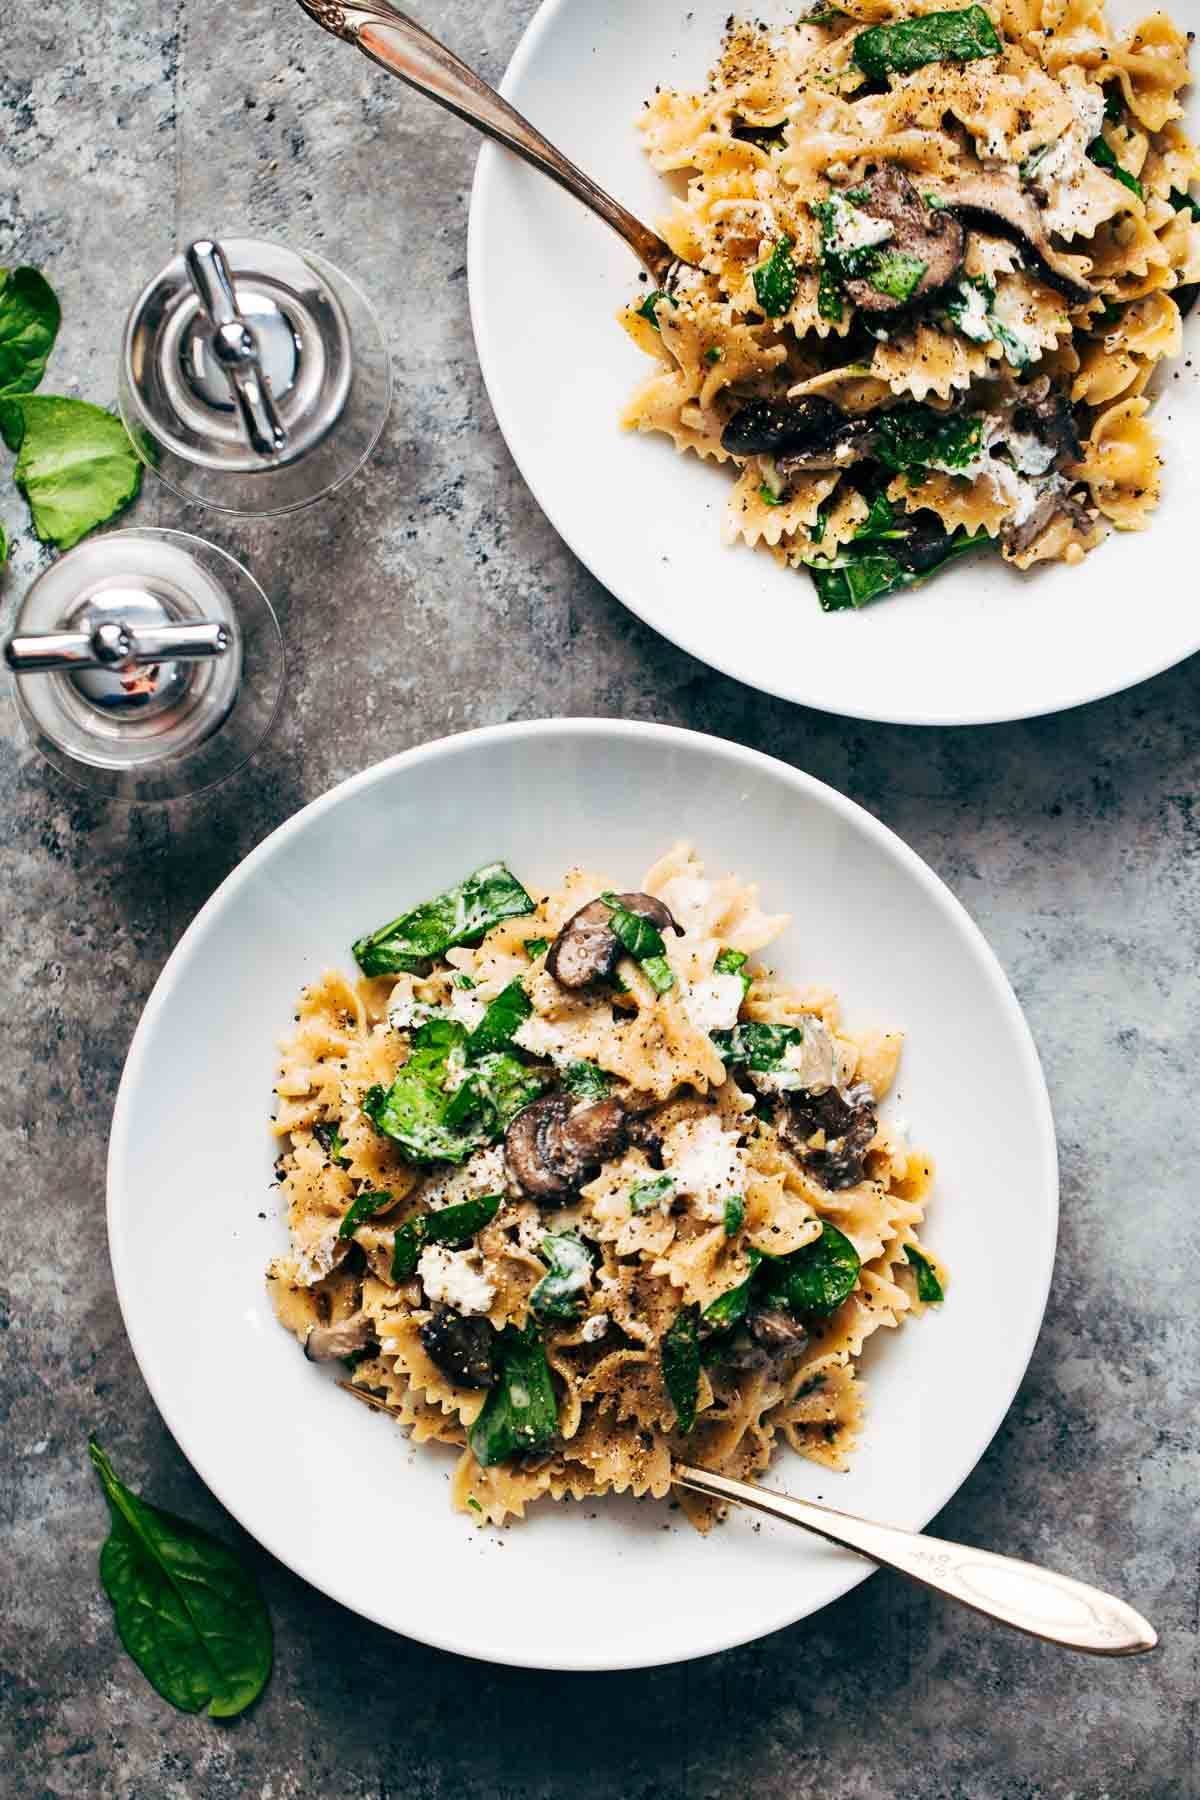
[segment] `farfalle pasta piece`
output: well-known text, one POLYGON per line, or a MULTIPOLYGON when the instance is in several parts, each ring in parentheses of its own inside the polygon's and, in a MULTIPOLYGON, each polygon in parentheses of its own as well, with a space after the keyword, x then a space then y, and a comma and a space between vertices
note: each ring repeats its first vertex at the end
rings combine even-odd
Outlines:
POLYGON ((1148 419, 1149 403, 1142 397, 1112 405, 1098 416, 1084 448, 1084 456, 1076 472, 1087 485, 1100 512, 1122 530, 1144 530, 1161 496, 1161 466, 1158 437, 1148 419))
POLYGON ((761 543, 776 545, 785 536, 810 527, 816 522, 822 505, 838 484, 839 475, 813 475, 796 484, 787 498, 781 502, 770 496, 761 471, 753 462, 743 470, 728 500, 724 536, 728 543, 740 541, 752 547, 761 543))
POLYGON ((1179 96, 1189 82, 1188 39, 1163 11, 1155 12, 1111 47, 1107 68, 1116 73, 1129 111, 1148 131, 1157 132, 1182 115, 1183 108, 1179 96))

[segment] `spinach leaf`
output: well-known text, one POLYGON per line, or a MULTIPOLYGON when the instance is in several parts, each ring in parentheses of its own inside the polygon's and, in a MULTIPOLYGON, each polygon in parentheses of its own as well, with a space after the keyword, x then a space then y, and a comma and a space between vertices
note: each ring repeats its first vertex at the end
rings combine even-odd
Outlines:
POLYGON ((648 1211, 659 1206, 664 1198, 673 1194, 675 1189, 674 1177, 669 1174, 664 1174, 651 1180, 634 1186, 629 1193, 630 1211, 635 1214, 648 1211))
POLYGON ((421 1252, 428 1245, 460 1246, 468 1242, 495 1217, 504 1201, 504 1195, 486 1194, 409 1219, 395 1231, 391 1276, 394 1283, 408 1280, 415 1273, 421 1252))
POLYGON ((637 310, 638 315, 647 320, 655 330, 661 332, 661 327, 657 317, 656 310, 658 303, 664 300, 668 301, 674 308, 678 309, 679 302, 667 290, 656 290, 648 294, 637 310))
POLYGON ((318 1123, 313 1126, 313 1135, 325 1151, 329 1161, 337 1167, 346 1168, 350 1167, 350 1159, 345 1155, 346 1143, 340 1134, 340 1121, 336 1124, 318 1123))
POLYGON ((600 896, 610 909, 610 927, 622 946, 639 964, 658 993, 664 993, 674 985, 674 975, 665 956, 665 945, 661 934, 652 921, 621 906, 618 896, 610 891, 600 896))
POLYGON ((765 1073, 778 1072, 788 1068, 786 1054, 789 1048, 801 1045, 804 1031, 800 1027, 748 1022, 738 1024, 729 1030, 712 1032, 711 1038, 724 1062, 743 1065, 756 1072, 765 1073))
POLYGON ((1036 344, 1017 335, 999 316, 995 310, 997 291, 994 285, 984 277, 964 276, 960 279, 958 293, 948 300, 946 310, 950 322, 973 342, 984 344, 994 341, 999 342, 1010 366, 1018 371, 1031 366, 1041 352, 1036 344), (982 297, 982 307, 976 299, 975 295, 982 297))
POLYGON ((701 1361, 698 1328, 698 1308, 694 1305, 681 1310, 662 1341, 661 1357, 664 1383, 675 1410, 678 1431, 688 1434, 694 1426, 698 1396, 701 1361))
POLYGON ((745 1216, 745 1201, 743 1195, 737 1194, 726 1197, 723 1207, 723 1227, 726 1236, 733 1236, 741 1229, 745 1216))
POLYGON ((1143 184, 1130 172, 1122 166, 1114 151, 1105 138, 1101 135, 1088 146, 1088 155, 1095 164, 1103 169, 1140 199, 1144 200, 1146 196, 1143 184))
POLYGON ((432 960, 454 946, 479 941, 487 931, 503 920, 535 910, 532 899, 502 861, 478 868, 460 884, 423 903, 355 943, 352 950, 364 974, 374 976, 404 972, 419 972, 432 960))
POLYGON ((392 1197, 386 1188, 367 1188, 367 1192, 361 1194, 348 1205, 338 1229, 338 1238, 352 1237, 364 1219, 369 1219, 392 1203, 392 1197))
POLYGON ((770 507, 782 506, 788 496, 783 492, 777 493, 764 482, 760 486, 758 492, 760 500, 766 505, 770 507))
POLYGON ((719 1296, 705 1308, 702 1317, 705 1325, 715 1331, 731 1330, 745 1318, 747 1312, 756 1270, 763 1259, 762 1253, 753 1248, 747 1248, 749 1272, 743 1281, 719 1296))
POLYGON ((921 404, 897 408, 879 416, 877 442, 874 454, 887 467, 898 472, 927 468, 959 473, 982 455, 984 419, 980 416, 968 414, 941 414, 921 404))
POLYGON ((943 1302, 945 1297, 943 1288, 929 1260, 909 1244, 905 1249, 906 1260, 914 1268, 918 1298, 924 1303, 935 1304, 943 1302))
POLYGON ((480 1467, 489 1467, 518 1455, 547 1450, 555 1441, 558 1426, 557 1403, 542 1340, 535 1325, 531 1323, 522 1331, 510 1324, 500 1333, 497 1347, 498 1379, 489 1391, 484 1407, 470 1430, 468 1443, 480 1467))
POLYGON ((539 1319, 571 1320, 578 1316, 585 1306, 585 1294, 592 1277, 593 1257, 591 1250, 575 1233, 548 1233, 542 1240, 540 1253, 549 1266, 549 1272, 532 1291, 529 1302, 531 1309, 539 1319))
POLYGON ((837 1308, 857 1286, 861 1262, 852 1242, 834 1226, 824 1222, 820 1238, 783 1258, 768 1258, 760 1292, 765 1307, 777 1306, 794 1314, 828 1314, 837 1308))
POLYGON ((852 55, 859 68, 872 80, 883 82, 890 73, 905 74, 937 61, 965 62, 1000 55, 1003 47, 991 20, 981 5, 972 5, 963 10, 933 13, 889 25, 879 25, 862 32, 855 40, 852 55))
POLYGON ((776 241, 768 257, 751 272, 759 308, 768 317, 780 317, 788 312, 795 298, 799 282, 799 271, 790 254, 795 241, 785 233, 776 241))
POLYGON ((383 1190, 375 1191, 367 1190, 357 1196, 343 1217, 338 1232, 338 1238, 342 1240, 352 1238, 359 1224, 392 1203, 394 1197, 389 1191, 383 1190))
POLYGON ((915 292, 928 270, 928 263, 901 250, 879 250, 867 276, 870 286, 880 293, 900 303, 907 302, 915 292))
POLYGON ((122 1644, 160 1695, 175 1707, 190 1714, 205 1709, 212 1717, 231 1717, 244 1711, 259 1695, 270 1674, 273 1650, 272 1628, 258 1585, 250 1571, 230 1549, 196 1526, 149 1504, 120 1483, 105 1452, 90 1438, 88 1451, 108 1502, 113 1528, 100 1554, 100 1574, 122 1644))
POLYGON ((8 271, 0 271, 0 392, 7 395, 31 391, 39 385, 56 338, 61 316, 58 300, 43 276, 32 267, 22 266, 8 271))
POLYGON ((739 976, 742 986, 744 998, 749 993, 752 983, 751 977, 744 972, 749 956, 745 953, 726 948, 720 951, 714 963, 714 973, 725 975, 732 974, 739 976))
POLYGON ((990 547, 993 542, 984 528, 972 536, 961 528, 948 539, 941 555, 932 562, 927 555, 920 569, 911 568, 901 559, 902 551, 895 555, 873 551, 869 543, 860 550, 854 542, 847 546, 834 559, 810 561, 807 565, 817 591, 822 611, 833 612, 862 607, 873 600, 918 584, 952 561, 977 549, 990 547))
POLYGON ((38 538, 66 550, 126 508, 138 495, 143 469, 120 419, 97 406, 74 398, 26 394, 5 395, 0 402, 0 428, 10 449, 18 452, 13 476, 26 498, 38 538))
POLYGON ((483 1017, 467 1040, 467 1054, 472 1059, 510 1047, 515 1031, 532 1015, 532 1004, 519 977, 508 984, 488 1006, 483 1017))
POLYGON ((412 1034, 410 1058, 399 1070, 389 1090, 373 1085, 363 1097, 362 1110, 378 1130, 395 1141, 410 1160, 420 1163, 441 1160, 463 1162, 479 1144, 460 1129, 448 1116, 458 1088, 465 1080, 467 1029, 458 1021, 435 1017, 425 1022, 412 1034))
POLYGON ((577 1061, 568 1065, 563 1072, 563 1082, 570 1092, 580 1098, 594 1100, 604 1098, 611 1089, 611 1076, 596 1065, 586 1061, 577 1061))
POLYGON ((530 958, 534 959, 545 954, 549 947, 550 940, 543 937, 526 939, 523 947, 530 958))
POLYGON ((450 1100, 447 1110, 447 1122, 451 1127, 469 1132, 480 1144, 493 1142, 502 1135, 515 1116, 542 1093, 550 1078, 539 1070, 531 1068, 504 1051, 484 1055, 470 1070, 465 1080, 450 1100))
POLYGON ((1200 204, 1187 192, 1180 190, 1173 190, 1169 195, 1170 203, 1176 212, 1188 212, 1193 221, 1200 221, 1200 204))

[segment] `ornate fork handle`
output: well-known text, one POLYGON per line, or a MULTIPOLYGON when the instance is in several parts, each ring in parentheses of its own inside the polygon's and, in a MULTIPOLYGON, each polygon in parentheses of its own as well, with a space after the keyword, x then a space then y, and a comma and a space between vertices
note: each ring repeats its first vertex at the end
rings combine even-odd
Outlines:
POLYGON ((409 17, 383 0, 299 0, 299 4, 322 28, 356 46, 373 61, 544 172, 606 222, 633 250, 658 286, 664 286, 679 260, 664 240, 639 221, 558 150, 519 113, 454 54, 409 17))
POLYGON ((852 1550, 1000 1622, 1062 1647, 1107 1656, 1131 1655, 1154 1649, 1158 1639, 1153 1627, 1127 1603, 1090 1585, 1020 1560, 858 1518, 830 1508, 693 1467, 676 1464, 672 1477, 677 1483, 717 1499, 734 1502, 811 1531, 831 1543, 852 1550))

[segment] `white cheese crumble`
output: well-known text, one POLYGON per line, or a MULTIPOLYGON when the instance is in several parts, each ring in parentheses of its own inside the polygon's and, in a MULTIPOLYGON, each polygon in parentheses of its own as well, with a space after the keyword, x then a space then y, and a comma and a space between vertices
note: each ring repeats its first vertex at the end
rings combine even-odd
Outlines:
POLYGON ((444 1172, 428 1177, 419 1190, 419 1198, 431 1209, 436 1210, 451 1204, 456 1204, 483 1193, 506 1193, 509 1185, 502 1143, 474 1153, 462 1168, 448 1168, 444 1172))
POLYGON ((820 1093, 838 1084, 839 1058, 836 1042, 822 1019, 807 1015, 802 1022, 803 1037, 801 1043, 789 1045, 784 1054, 784 1068, 774 1073, 754 1072, 751 1078, 754 1086, 761 1091, 771 1093, 787 1092, 802 1089, 820 1093))
POLYGON ((895 235, 895 226, 891 221, 876 217, 855 206, 840 193, 835 192, 830 195, 833 226, 829 241, 831 246, 839 255, 883 244, 895 235))
POLYGON ((486 1010, 486 1003, 474 989, 454 986, 447 1007, 450 1016, 465 1026, 468 1031, 473 1031, 482 1019, 486 1010))
POLYGON ((1009 431, 1005 440, 1009 453, 1018 472, 1023 475, 1042 475, 1048 472, 1056 459, 1057 452, 1055 446, 1047 443, 1032 433, 1009 431))
POLYGON ((987 298, 981 290, 970 282, 961 282, 959 290, 964 303, 962 309, 955 317, 955 323, 960 331, 971 341, 982 344, 990 342, 994 335, 991 324, 987 298))
POLYGON ((418 1000, 413 990, 413 978, 409 975, 403 975, 398 979, 389 999, 387 1016, 389 1028, 394 1031, 404 1032, 411 1031, 434 1015, 434 1009, 418 1000))
POLYGON ((722 1216, 724 1199, 745 1189, 746 1172, 737 1132, 724 1132, 719 1117, 713 1114, 699 1119, 683 1120, 669 1129, 663 1140, 663 1159, 666 1169, 675 1179, 677 1192, 691 1197, 697 1203, 692 1209, 699 1217, 716 1220, 722 1216))
POLYGON ((596 1342, 603 1338, 608 1329, 610 1321, 608 1313, 599 1313, 589 1317, 583 1326, 580 1333, 580 1341, 587 1343, 596 1342))
POLYGON ((417 1270, 427 1297, 432 1301, 444 1303, 465 1315, 480 1315, 488 1311, 495 1297, 495 1284, 482 1272, 477 1251, 455 1251, 433 1244, 422 1251, 417 1270))
POLYGON ((561 1027, 535 1014, 524 1021, 513 1034, 513 1042, 533 1056, 551 1060, 560 1066, 577 1059, 580 1053, 568 1032, 561 1027))
POLYGON ((740 976, 733 973, 715 973, 709 980, 692 984, 681 990, 682 1005, 690 1023, 700 1032, 706 1035, 712 1031, 732 1028, 736 1023, 744 995, 744 987, 740 976))

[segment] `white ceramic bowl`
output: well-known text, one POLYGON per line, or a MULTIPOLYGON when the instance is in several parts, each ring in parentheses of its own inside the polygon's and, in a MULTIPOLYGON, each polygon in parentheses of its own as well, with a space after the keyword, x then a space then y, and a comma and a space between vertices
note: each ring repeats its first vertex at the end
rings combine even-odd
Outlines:
MULTIPOLYGON (((636 259, 608 229, 537 172, 490 144, 481 153, 472 200, 469 264, 472 315, 484 379, 508 447, 536 499, 568 545, 606 587, 655 629, 705 662, 759 689, 835 713, 912 724, 982 723, 1054 712, 1133 686, 1200 648, 1200 612, 1187 576, 1199 497, 1200 359, 1182 359, 1168 372, 1155 419, 1165 439, 1166 489, 1162 507, 1147 533, 1112 538, 1077 571, 1058 566, 1023 577, 994 559, 972 558, 920 588, 854 613, 823 615, 808 576, 780 569, 766 553, 722 548, 719 528, 731 481, 728 473, 676 453, 667 438, 625 434, 617 413, 651 366, 616 323, 615 313, 638 288, 636 259)), ((645 160, 633 121, 656 84, 701 87, 718 45, 729 0, 607 0, 544 0, 518 47, 503 85, 506 96, 598 182, 650 224, 668 211, 671 187, 645 160)), ((1109 0, 1110 16, 1124 25, 1147 13, 1146 0, 1109 0)), ((764 0, 754 18, 793 20, 796 6, 764 0)), ((1176 0, 1174 15, 1187 24, 1191 8, 1176 0)))
POLYGON ((502 726, 419 747, 350 779, 282 825, 227 879, 184 935, 151 996, 130 1051, 117 1102, 109 1158, 109 1231, 116 1287, 138 1363, 167 1423, 201 1476, 251 1533, 305 1579, 371 1619, 429 1643, 496 1661, 576 1670, 651 1665, 718 1650, 802 1618, 863 1579, 863 1563, 789 1529, 734 1519, 706 1540, 656 1503, 550 1504, 504 1534, 479 1529, 447 1505, 452 1452, 409 1446, 399 1429, 342 1394, 276 1323, 263 1285, 264 1264, 284 1247, 268 1127, 277 1040, 289 1029, 296 990, 330 963, 351 967, 350 940, 485 861, 504 856, 527 881, 552 883, 575 861, 596 865, 626 887, 679 836, 695 841, 712 868, 759 880, 767 907, 794 915, 772 961, 790 976, 834 984, 851 1023, 899 1025, 910 1035, 894 1105, 939 1163, 927 1238, 953 1272, 946 1306, 895 1334, 877 1333, 866 1360, 870 1402, 865 1437, 848 1476, 783 1455, 771 1479, 809 1497, 911 1527, 925 1523, 962 1482, 998 1426, 1028 1363, 1054 1262, 1057 1192, 1054 1128, 1036 1051, 1005 976, 964 910, 916 855, 864 811, 804 774, 741 747, 666 727, 584 720, 502 726))

